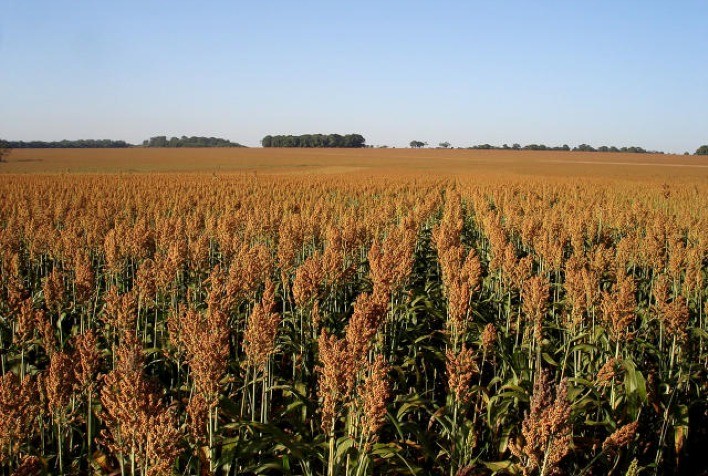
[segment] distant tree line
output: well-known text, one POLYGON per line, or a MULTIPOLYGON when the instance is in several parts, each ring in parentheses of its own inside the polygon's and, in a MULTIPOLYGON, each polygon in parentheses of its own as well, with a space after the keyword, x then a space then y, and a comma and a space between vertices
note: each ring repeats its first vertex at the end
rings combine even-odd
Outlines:
MULTIPOLYGON (((523 146, 517 143, 510 146, 506 143, 501 146, 492 145, 487 143, 467 147, 467 149, 480 150, 522 150, 545 151, 568 151, 591 152, 637 153, 640 154, 664 154, 664 151, 647 150, 641 147, 635 146, 626 147, 602 146, 596 148, 587 144, 581 144, 572 148, 566 144, 559 146, 549 146, 542 144, 529 144, 523 146)), ((409 143, 410 148, 419 148, 427 146, 427 143, 418 140, 414 140, 409 143)), ((704 146, 695 153, 708 155, 708 146, 704 146)), ((452 145, 448 142, 443 142, 439 144, 439 148, 448 148, 452 145)))
POLYGON ((582 144, 572 148, 566 144, 559 146, 547 146, 543 144, 530 144, 523 146, 516 143, 510 146, 506 144, 499 146, 495 146, 488 144, 477 145, 469 147, 469 149, 494 150, 523 150, 546 151, 568 151, 591 152, 604 152, 627 153, 639 153, 664 154, 664 152, 658 151, 647 150, 641 147, 635 146, 626 147, 602 146, 596 148, 587 144, 582 144))
POLYGON ((695 155, 708 155, 708 145, 702 145, 696 150, 695 155))
MULTIPOLYGON (((136 146, 123 140, 115 140, 103 139, 99 140, 87 139, 79 140, 45 141, 4 141, 0 140, 0 144, 4 149, 39 148, 121 148, 134 147, 136 146)), ((142 146, 147 147, 246 147, 242 145, 222 138, 194 136, 188 137, 187 136, 166 138, 166 136, 156 136, 142 142, 142 146)))
POLYGON ((103 139, 99 140, 89 139, 82 139, 79 140, 45 141, 7 141, 6 143, 9 148, 14 148, 18 149, 27 148, 123 148, 130 147, 132 145, 122 140, 115 140, 103 139))
POLYGON ((582 144, 572 149, 575 151, 596 152, 617 152, 626 153, 649 154, 664 154, 664 151, 648 150, 641 147, 637 146, 622 147, 618 148, 614 146, 601 146, 596 149, 586 144, 582 144))
POLYGON ((261 141, 262 147, 293 147, 314 148, 323 147, 346 148, 359 148, 366 147, 365 142, 365 138, 359 134, 349 134, 345 135, 335 134, 306 134, 297 136, 289 135, 266 135, 261 141))
POLYGON ((167 136, 156 136, 142 142, 144 147, 245 147, 242 145, 225 139, 213 137, 209 137, 193 136, 189 137, 185 136, 167 138, 167 136))
MULTIPOLYGON (((473 145, 467 149, 484 150, 537 150, 560 151, 580 150, 576 148, 572 149, 567 145, 557 146, 547 146, 543 144, 530 144, 523 146, 517 143, 512 145, 504 144, 502 146, 498 146, 487 144, 473 145)), ((586 145, 582 145, 578 147, 583 147, 586 145)))

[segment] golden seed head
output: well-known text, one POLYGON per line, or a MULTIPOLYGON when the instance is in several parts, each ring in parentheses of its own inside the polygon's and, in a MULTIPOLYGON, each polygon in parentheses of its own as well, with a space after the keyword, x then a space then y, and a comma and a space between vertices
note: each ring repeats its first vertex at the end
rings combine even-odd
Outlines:
POLYGON ((472 349, 463 345, 460 351, 456 353, 450 349, 446 355, 447 359, 446 366, 448 381, 448 386, 452 395, 454 395, 456 401, 463 405, 467 404, 471 396, 470 390, 472 378, 480 372, 476 361, 476 357, 472 349))
POLYGON ((609 453, 614 453, 618 450, 629 445, 634 440, 639 422, 635 421, 619 428, 604 440, 602 447, 603 451, 609 453))

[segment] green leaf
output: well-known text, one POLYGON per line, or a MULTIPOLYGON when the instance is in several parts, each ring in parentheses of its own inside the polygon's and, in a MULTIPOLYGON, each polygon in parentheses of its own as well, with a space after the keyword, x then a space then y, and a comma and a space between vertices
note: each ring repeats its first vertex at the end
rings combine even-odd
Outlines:
POLYGON ((379 456, 383 458, 391 458, 395 456, 400 452, 401 448, 395 444, 389 443, 377 443, 373 445, 371 450, 368 454, 379 456))
POLYGON ((589 353, 593 352, 598 349, 597 348, 596 346, 589 344, 585 343, 583 344, 579 344, 575 345, 570 349, 570 353, 581 352, 589 353))
POLYGON ((483 465, 488 469, 496 473, 497 472, 503 471, 508 474, 517 474, 516 465, 512 461, 508 460, 503 461, 487 462, 482 462, 483 465))
POLYGON ((549 364, 555 367, 559 366, 558 365, 558 362, 553 359, 548 353, 544 352, 543 354, 542 352, 542 359, 549 364))
POLYGON ((336 442, 336 448, 335 459, 340 461, 347 452, 351 449, 354 444, 354 440, 348 436, 340 437, 336 442))

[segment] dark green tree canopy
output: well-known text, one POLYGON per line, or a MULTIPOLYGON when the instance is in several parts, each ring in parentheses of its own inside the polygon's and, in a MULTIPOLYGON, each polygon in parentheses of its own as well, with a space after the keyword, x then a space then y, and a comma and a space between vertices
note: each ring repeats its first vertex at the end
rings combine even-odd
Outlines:
POLYGON ((708 145, 702 145, 697 149, 695 154, 698 155, 708 155, 708 145))
POLYGON ((423 147, 427 145, 427 143, 425 142, 414 140, 410 142, 409 145, 412 148, 419 148, 423 147))
POLYGON ((298 136, 288 135, 266 135, 261 141, 262 147, 290 147, 313 148, 327 147, 342 148, 358 148, 365 147, 365 138, 359 134, 349 134, 345 135, 335 134, 307 134, 298 136))
POLYGON ((7 142, 9 147, 18 149, 25 148, 122 148, 129 147, 132 145, 122 140, 99 139, 101 140, 89 139, 82 139, 80 140, 71 140, 53 141, 49 142, 45 141, 11 141, 7 142))
POLYGON ((242 145, 225 139, 213 137, 192 136, 190 137, 185 136, 177 137, 172 137, 169 139, 165 136, 156 136, 142 142, 144 147, 170 147, 174 148, 183 147, 245 147, 242 145))

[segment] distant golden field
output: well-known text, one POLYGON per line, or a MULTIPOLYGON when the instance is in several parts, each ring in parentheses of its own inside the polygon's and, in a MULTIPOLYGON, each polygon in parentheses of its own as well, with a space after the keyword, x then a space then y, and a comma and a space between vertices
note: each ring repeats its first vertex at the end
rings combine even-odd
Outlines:
POLYGON ((135 149, 99 150, 15 150, 0 167, 0 475, 88 474, 133 476, 210 475, 362 476, 366 475, 527 476, 610 474, 637 475, 702 474, 708 431, 708 158, 628 154, 386 149, 135 149))
POLYGON ((20 149, 12 151, 6 163, 0 165, 0 173, 30 173, 173 172, 252 172, 269 174, 312 173, 413 174, 417 173, 446 175, 455 174, 592 177, 623 178, 653 178, 657 179, 690 178, 704 180, 708 179, 708 157, 668 155, 539 151, 504 151, 419 149, 270 149, 252 148, 164 149, 135 148, 131 149, 20 149))

